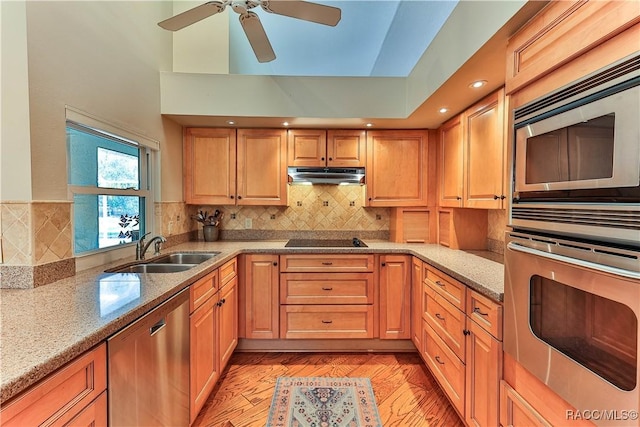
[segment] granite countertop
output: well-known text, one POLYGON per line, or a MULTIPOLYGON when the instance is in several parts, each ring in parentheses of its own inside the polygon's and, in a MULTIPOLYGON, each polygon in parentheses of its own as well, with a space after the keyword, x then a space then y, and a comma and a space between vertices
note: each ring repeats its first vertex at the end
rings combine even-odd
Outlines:
POLYGON ((367 248, 285 248, 286 241, 243 241, 191 242, 172 247, 164 251, 165 254, 179 251, 220 251, 219 255, 185 272, 155 274, 105 273, 104 270, 133 261, 133 257, 80 272, 72 277, 33 289, 0 289, 0 404, 4 402, 84 352, 90 349, 173 295, 241 253, 398 253, 414 255, 464 283, 471 288, 497 301, 503 301, 503 265, 480 253, 476 254, 454 250, 434 244, 406 244, 366 240, 367 248))

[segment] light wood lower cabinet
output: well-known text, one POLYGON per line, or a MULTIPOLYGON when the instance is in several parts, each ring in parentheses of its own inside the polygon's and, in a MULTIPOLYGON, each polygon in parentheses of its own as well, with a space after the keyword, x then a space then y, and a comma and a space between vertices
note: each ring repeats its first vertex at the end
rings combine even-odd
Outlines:
POLYGON ((85 353, 32 387, 5 403, 0 411, 0 417, 3 426, 70 425, 83 425, 106 426, 107 422, 106 389, 107 385, 106 364, 106 344, 102 344, 85 353))
POLYGON ((381 255, 379 259, 380 325, 380 339, 411 339, 411 276, 412 266, 411 257, 407 255, 381 255))
POLYGON ((238 279, 236 274, 237 268, 237 259, 233 258, 218 269, 192 284, 190 290, 190 306, 194 308, 190 315, 190 424, 194 421, 209 396, 237 345, 238 339, 238 296, 237 288, 238 279), (211 295, 205 301, 201 295, 211 295), (212 288, 215 292, 211 293, 212 288), (221 277, 225 279, 220 281, 221 277))
POLYGON ((519 394, 505 381, 501 381, 500 390, 500 424, 504 427, 517 427, 521 426, 542 427, 551 427, 551 424, 537 411, 519 394))
POLYGON ((339 338, 343 339, 366 338, 373 338, 376 331, 374 305, 375 300, 374 265, 374 256, 369 254, 293 254, 280 256, 281 273, 280 278, 280 337, 286 339, 324 339, 339 338))
POLYGON ((241 269, 244 274, 240 280, 239 305, 239 330, 241 338, 258 339, 279 339, 279 255, 261 254, 251 254, 241 256, 241 269))
POLYGON ((502 306, 471 289, 444 273, 424 263, 424 284, 422 305, 423 329, 421 354, 427 365, 462 418, 468 426, 497 426, 499 422, 499 385, 502 375, 502 306))
POLYGON ((412 260, 411 285, 411 339, 417 349, 421 349, 422 335, 423 293, 424 266, 422 261, 418 257, 413 257, 412 260))

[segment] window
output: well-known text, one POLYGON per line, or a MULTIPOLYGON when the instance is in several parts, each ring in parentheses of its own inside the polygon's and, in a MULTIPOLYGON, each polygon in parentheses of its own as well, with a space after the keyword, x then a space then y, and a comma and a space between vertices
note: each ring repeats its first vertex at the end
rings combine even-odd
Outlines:
POLYGON ((83 125, 67 120, 68 181, 70 192, 73 198, 74 254, 79 255, 137 241, 145 231, 147 205, 151 201, 148 181, 150 150, 128 139, 94 128, 83 125))

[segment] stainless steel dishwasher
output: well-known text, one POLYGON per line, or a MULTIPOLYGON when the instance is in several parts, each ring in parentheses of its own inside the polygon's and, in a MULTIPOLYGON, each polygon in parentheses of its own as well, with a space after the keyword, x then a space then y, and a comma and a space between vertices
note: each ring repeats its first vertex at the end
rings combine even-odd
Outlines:
POLYGON ((108 370, 109 426, 189 426, 189 294, 188 289, 182 291, 113 336, 108 341, 108 370))

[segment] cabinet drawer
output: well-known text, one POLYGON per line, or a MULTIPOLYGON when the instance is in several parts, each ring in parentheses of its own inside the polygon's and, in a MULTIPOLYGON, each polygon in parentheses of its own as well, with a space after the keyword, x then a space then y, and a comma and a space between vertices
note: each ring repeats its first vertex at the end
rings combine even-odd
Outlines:
POLYGON ((190 287, 190 314, 199 307, 219 289, 219 270, 215 270, 215 271, 200 279, 193 283, 190 287))
MULTIPOLYGON (((102 344, 80 356, 76 359, 15 398, 3 405, 0 415, 3 426, 13 426, 62 425, 74 418, 97 397, 106 389, 106 344, 102 344)), ((105 413, 100 415, 100 419, 106 419, 106 406, 105 413)))
POLYGON ((374 264, 374 256, 370 254, 356 255, 358 254, 346 254, 334 255, 336 254, 322 255, 284 255, 280 257, 281 272, 372 272, 374 264))
POLYGON ((465 366, 437 335, 437 334, 425 321, 423 324, 423 357, 431 372, 436 378, 454 406, 464 419, 464 392, 465 366))
POLYGON ((285 273, 280 276, 280 304, 373 304, 373 273, 285 273))
POLYGON ((502 306, 486 297, 474 291, 470 290, 467 294, 467 302, 468 316, 484 329, 497 339, 502 341, 502 306))
POLYGON ((220 276, 220 281, 221 287, 227 283, 234 277, 236 277, 238 268, 237 258, 233 258, 233 259, 227 262, 219 268, 220 276))
POLYGON ((425 305, 424 318, 427 322, 445 343, 456 355, 460 360, 465 361, 465 337, 463 332, 465 327, 466 315, 434 290, 430 286, 424 285, 425 299, 425 305))
POLYGON ((330 338, 373 338, 373 305, 282 305, 281 309, 281 337, 286 339, 293 338, 319 339, 330 338))
POLYGON ((465 311, 465 298, 466 286, 447 275, 429 266, 424 268, 426 269, 424 282, 461 311, 465 311))

